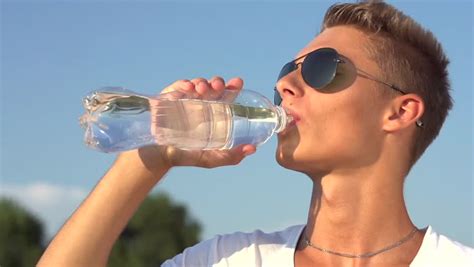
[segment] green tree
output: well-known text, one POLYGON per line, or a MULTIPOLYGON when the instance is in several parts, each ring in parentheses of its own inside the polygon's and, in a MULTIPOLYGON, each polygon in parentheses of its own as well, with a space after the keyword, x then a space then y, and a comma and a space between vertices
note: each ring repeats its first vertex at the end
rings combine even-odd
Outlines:
POLYGON ((182 205, 173 203, 167 195, 160 193, 161 194, 151 195, 144 201, 120 236, 113 249, 109 261, 109 266, 114 267, 119 267, 123 266, 132 267, 139 267, 158 266, 166 260, 181 252, 187 247, 191 246, 198 242, 201 230, 201 226, 198 222, 191 218, 186 208, 182 205))
POLYGON ((0 266, 5 267, 13 266, 17 267, 26 266, 34 266, 41 255, 44 249, 42 245, 43 233, 43 226, 39 220, 17 204, 11 200, 2 198, 0 200, 0 266))

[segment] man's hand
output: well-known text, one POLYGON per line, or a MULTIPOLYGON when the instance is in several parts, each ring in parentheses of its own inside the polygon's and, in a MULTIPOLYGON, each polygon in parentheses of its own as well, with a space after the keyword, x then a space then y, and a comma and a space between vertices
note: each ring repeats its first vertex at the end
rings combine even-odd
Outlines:
MULTIPOLYGON (((183 150, 170 146, 152 146, 139 149, 140 157, 147 168, 153 172, 158 168, 157 164, 163 164, 168 168, 175 166, 194 166, 208 168, 212 168, 221 166, 238 164, 244 157, 255 152, 255 146, 251 145, 241 145, 229 150, 183 150)), ((190 96, 200 99, 209 100, 213 100, 220 99, 225 89, 228 90, 236 90, 236 96, 243 86, 243 81, 239 78, 231 79, 226 85, 221 77, 215 77, 210 80, 202 78, 198 78, 191 80, 180 80, 175 82, 163 90, 161 94, 168 93, 174 93, 179 96, 180 94, 190 96)))

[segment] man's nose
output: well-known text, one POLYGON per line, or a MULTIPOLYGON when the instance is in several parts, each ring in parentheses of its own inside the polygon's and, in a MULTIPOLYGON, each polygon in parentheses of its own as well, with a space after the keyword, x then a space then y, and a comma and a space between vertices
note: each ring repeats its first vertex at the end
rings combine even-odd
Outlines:
POLYGON ((288 102, 287 104, 291 103, 296 99, 294 98, 302 97, 304 94, 303 88, 304 84, 299 74, 299 71, 297 70, 283 77, 278 81, 276 85, 276 89, 280 95, 283 101, 288 102))

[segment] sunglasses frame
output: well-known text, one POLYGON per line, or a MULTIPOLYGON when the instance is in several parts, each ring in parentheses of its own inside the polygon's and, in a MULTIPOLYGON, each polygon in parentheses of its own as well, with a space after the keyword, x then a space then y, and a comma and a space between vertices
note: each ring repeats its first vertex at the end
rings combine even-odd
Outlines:
MULTIPOLYGON (((278 77, 277 82, 284 77, 297 69, 301 69, 300 73, 305 83, 312 88, 316 90, 320 91, 334 80, 337 72, 338 65, 346 63, 340 56, 336 49, 328 47, 324 47, 312 51, 305 54, 285 64, 282 68, 278 77), (333 61, 336 66, 328 66, 334 69, 331 74, 328 81, 324 83, 319 86, 314 86, 309 82, 307 77, 305 77, 304 72, 305 63, 307 63, 310 61, 306 61, 311 54, 317 53, 321 53, 326 52, 333 53, 334 55, 333 61), (303 58, 303 61, 297 63, 295 62, 303 58), (288 68, 291 67, 288 71, 284 68, 288 68)), ((408 93, 404 90, 393 84, 382 81, 378 79, 369 73, 356 67, 355 67, 358 76, 380 83, 404 95, 408 93)), ((274 92, 274 105, 281 105, 282 99, 275 85, 274 92)), ((418 120, 415 124, 419 127, 423 127, 424 125, 422 121, 418 120)))

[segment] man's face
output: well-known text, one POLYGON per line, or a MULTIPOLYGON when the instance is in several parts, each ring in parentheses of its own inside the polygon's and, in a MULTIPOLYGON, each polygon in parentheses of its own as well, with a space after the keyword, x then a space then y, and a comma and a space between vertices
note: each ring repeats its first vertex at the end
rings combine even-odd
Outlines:
POLYGON ((298 119, 296 124, 278 135, 278 147, 276 153, 277 160, 282 166, 309 174, 321 174, 337 170, 345 170, 367 166, 376 160, 380 152, 384 135, 382 129, 382 112, 385 107, 386 102, 376 90, 381 90, 375 82, 357 75, 354 67, 361 69, 377 77, 381 77, 379 67, 369 58, 364 49, 368 44, 368 39, 364 33, 351 27, 345 26, 339 26, 326 29, 301 50, 297 57, 319 48, 328 47, 336 49, 346 63, 340 64, 334 82, 327 86, 322 92, 312 88, 303 81, 300 67, 279 80, 277 87, 283 100, 282 106, 294 113, 298 119))

